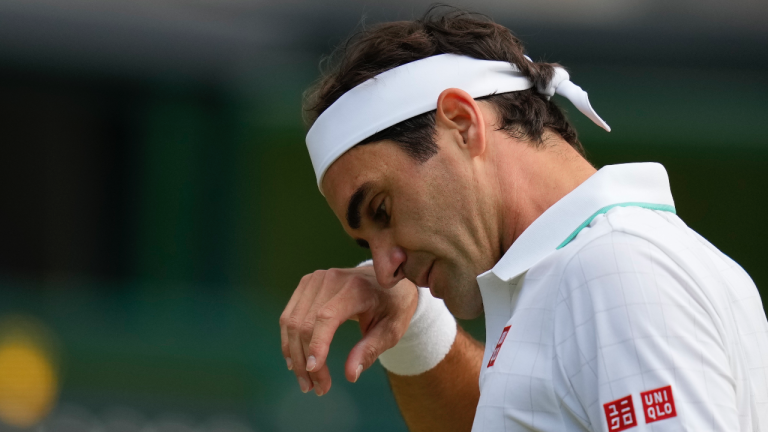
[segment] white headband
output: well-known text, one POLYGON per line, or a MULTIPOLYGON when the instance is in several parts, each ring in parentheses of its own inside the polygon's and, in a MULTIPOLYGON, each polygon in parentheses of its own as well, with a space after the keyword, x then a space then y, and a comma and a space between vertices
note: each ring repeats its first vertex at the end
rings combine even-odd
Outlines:
MULTIPOLYGON (((306 140, 319 188, 326 171, 340 156, 363 140, 387 128, 410 118, 436 109, 438 96, 447 88, 461 88, 474 98, 529 89, 534 85, 512 64, 502 61, 481 60, 465 56, 450 54, 441 54, 405 64, 384 72, 346 92, 320 115, 308 132, 306 140)), ((568 73, 564 69, 557 67, 548 87, 536 89, 548 98, 556 93, 568 98, 584 115, 609 132, 611 128, 600 118, 590 105, 586 92, 570 81, 568 73)))

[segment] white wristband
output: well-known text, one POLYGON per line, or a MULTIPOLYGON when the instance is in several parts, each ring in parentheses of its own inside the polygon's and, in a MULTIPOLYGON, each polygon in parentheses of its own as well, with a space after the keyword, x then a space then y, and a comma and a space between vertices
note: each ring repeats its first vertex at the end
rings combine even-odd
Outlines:
MULTIPOLYGON (((457 333, 457 325, 454 317, 449 311, 442 300, 433 297, 428 288, 418 288, 419 294, 418 305, 406 332, 397 344, 379 356, 379 360, 384 367, 394 374, 408 376, 421 374, 433 368, 442 361, 451 349, 457 333)), ((359 266, 370 265, 370 260, 360 264, 359 266)))

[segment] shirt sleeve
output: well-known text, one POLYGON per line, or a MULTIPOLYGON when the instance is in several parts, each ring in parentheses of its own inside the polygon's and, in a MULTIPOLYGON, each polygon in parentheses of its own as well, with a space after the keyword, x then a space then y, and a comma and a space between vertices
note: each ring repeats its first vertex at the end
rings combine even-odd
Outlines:
POLYGON ((584 244, 563 270, 555 313, 555 340, 556 360, 562 380, 562 399, 569 410, 582 420, 583 424, 595 431, 739 431, 739 422, 734 381, 723 341, 712 318, 696 300, 698 287, 683 269, 654 245, 642 238, 614 231, 584 244))

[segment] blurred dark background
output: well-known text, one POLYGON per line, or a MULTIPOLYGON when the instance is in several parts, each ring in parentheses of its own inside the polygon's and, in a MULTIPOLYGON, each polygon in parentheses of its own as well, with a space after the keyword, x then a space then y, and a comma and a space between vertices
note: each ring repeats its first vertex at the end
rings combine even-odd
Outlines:
MULTIPOLYGON (((354 265, 367 256, 346 237, 318 191, 303 140, 301 93, 318 75, 318 60, 362 24, 421 16, 429 2, 182 0, 0 0, 0 419, 0 430, 119 431, 352 431, 405 430, 380 366, 373 367, 355 386, 343 380, 343 360, 360 333, 353 324, 344 325, 332 349, 333 390, 323 398, 301 394, 279 351, 278 317, 301 275, 322 268, 354 265)), ((524 39, 531 57, 564 64, 614 131, 608 135, 578 114, 572 116, 595 165, 656 160, 667 166, 680 217, 743 266, 768 296, 764 191, 768 188, 768 81, 768 3, 750 1, 532 0, 453 3, 489 15, 524 39)), ((482 319, 464 324, 482 339, 482 319)))

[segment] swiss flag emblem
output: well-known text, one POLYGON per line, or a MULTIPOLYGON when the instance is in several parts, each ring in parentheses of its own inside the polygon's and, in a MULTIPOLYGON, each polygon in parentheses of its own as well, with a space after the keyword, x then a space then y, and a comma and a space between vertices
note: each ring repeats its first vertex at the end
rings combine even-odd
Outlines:
POLYGON ((676 417, 676 410, 673 396, 671 386, 659 388, 641 393, 641 397, 646 424, 669 418, 676 417))
POLYGON ((511 325, 504 327, 499 340, 494 350, 487 366, 490 367, 494 365, 496 359, 502 345, 511 327, 511 325))
POLYGON ((604 409, 609 432, 615 432, 623 431, 637 425, 637 422, 631 395, 604 404, 604 409))

